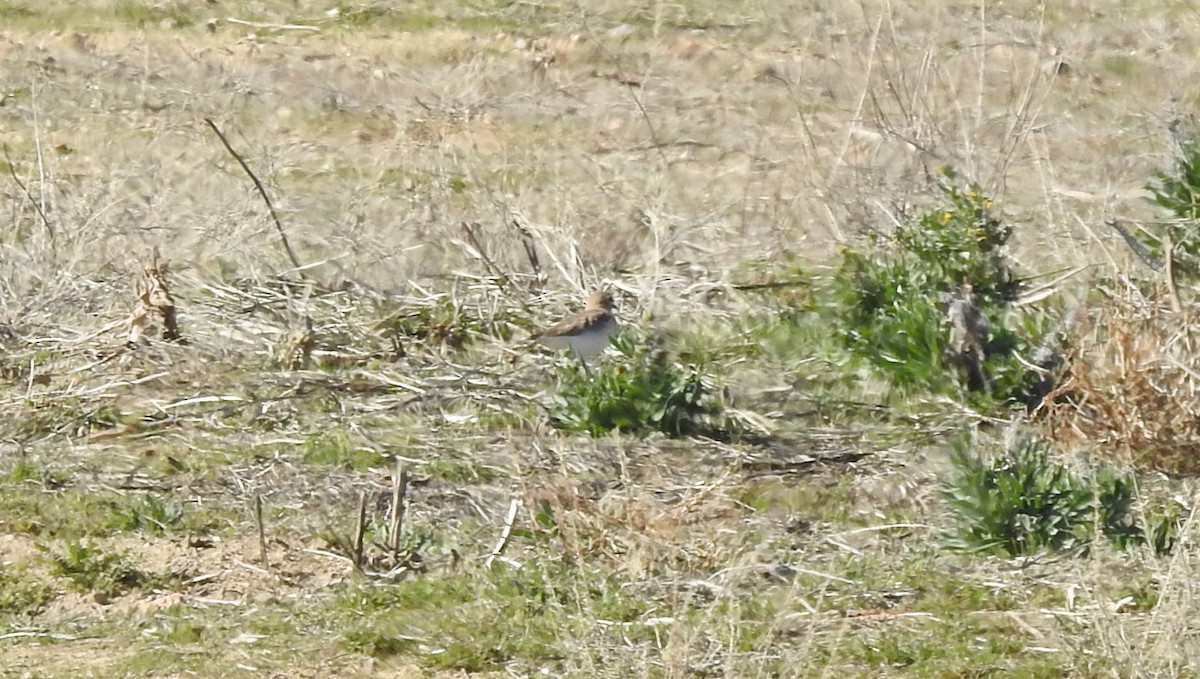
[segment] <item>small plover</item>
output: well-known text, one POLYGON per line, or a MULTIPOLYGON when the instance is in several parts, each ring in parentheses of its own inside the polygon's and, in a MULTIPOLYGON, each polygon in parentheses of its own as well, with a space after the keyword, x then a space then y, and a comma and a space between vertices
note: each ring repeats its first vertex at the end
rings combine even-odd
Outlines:
POLYGON ((585 309, 569 316, 546 329, 532 335, 530 339, 537 341, 555 350, 571 349, 583 362, 586 369, 588 359, 602 353, 609 343, 609 339, 618 331, 618 321, 612 312, 614 307, 613 298, 608 291, 599 291, 590 294, 585 309))

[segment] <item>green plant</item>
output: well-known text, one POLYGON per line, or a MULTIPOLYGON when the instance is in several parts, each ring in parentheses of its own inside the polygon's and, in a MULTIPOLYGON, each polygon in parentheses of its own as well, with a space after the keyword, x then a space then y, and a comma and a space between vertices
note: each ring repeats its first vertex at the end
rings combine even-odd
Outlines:
POLYGON ((1172 502, 1147 511, 1146 521, 1147 525, 1146 540, 1156 555, 1167 555, 1171 554, 1178 542, 1185 518, 1181 512, 1181 507, 1177 502, 1172 502))
POLYGON ((566 370, 564 384, 550 410, 551 424, 561 429, 599 435, 618 429, 628 434, 641 435, 656 431, 672 436, 685 436, 722 429, 715 424, 720 409, 711 397, 709 379, 695 366, 685 366, 671 360, 664 351, 639 345, 631 333, 623 333, 613 340, 613 345, 622 355, 621 360, 599 365, 591 376, 586 375, 582 367, 572 363, 566 370))
POLYGON ((370 449, 357 447, 344 430, 311 435, 307 437, 302 447, 303 461, 309 464, 338 467, 349 470, 364 471, 371 467, 383 465, 386 459, 380 453, 370 449))
POLYGON ((23 564, 0 565, 0 615, 10 615, 33 614, 43 607, 53 596, 53 590, 43 582, 23 564))
POLYGON ((1043 376, 1017 358, 1032 356, 1047 334, 1047 318, 1035 313, 1017 314, 1012 308, 1022 285, 1003 252, 1013 228, 996 217, 991 200, 973 186, 960 187, 952 170, 946 169, 938 187, 942 195, 941 205, 899 225, 887 242, 876 233, 864 251, 844 247, 841 262, 834 279, 832 305, 835 330, 843 345, 857 358, 870 364, 902 389, 944 393, 957 391, 951 309, 960 304, 977 311, 980 322, 975 325, 982 378, 969 381, 969 388, 1001 401, 1034 405, 1044 390, 1043 376))
POLYGON ((144 586, 151 583, 153 579, 150 575, 136 568, 124 553, 103 553, 97 548, 77 542, 70 542, 64 551, 52 554, 50 560, 51 574, 67 577, 77 589, 107 596, 111 596, 133 588, 144 586))
POLYGON ((1178 122, 1173 125, 1172 131, 1176 139, 1176 152, 1171 168, 1155 172, 1145 187, 1150 194, 1149 200, 1173 214, 1178 220, 1161 222, 1140 231, 1137 237, 1139 242, 1155 258, 1162 258, 1169 238, 1174 255, 1184 260, 1181 271, 1195 276, 1197 260, 1200 255, 1200 229, 1196 226, 1200 217, 1200 137, 1195 129, 1185 132, 1179 131, 1178 122))
POLYGON ((140 531, 153 535, 162 535, 175 529, 182 523, 184 516, 183 504, 175 499, 165 501, 152 493, 141 497, 140 501, 132 504, 119 504, 114 507, 115 520, 111 523, 119 530, 140 531))
POLYGON ((1083 477, 1051 459, 1048 447, 1037 440, 1027 440, 991 460, 978 454, 963 439, 954 445, 951 458, 956 474, 944 489, 944 496, 957 520, 957 531, 951 543, 955 547, 978 551, 998 550, 1011 555, 1029 554, 1041 549, 1062 550, 1081 546, 1091 539, 1096 528, 1119 549, 1143 543, 1146 539, 1142 528, 1136 524, 1133 509, 1136 493, 1133 478, 1106 467, 1099 469, 1093 480, 1083 477))

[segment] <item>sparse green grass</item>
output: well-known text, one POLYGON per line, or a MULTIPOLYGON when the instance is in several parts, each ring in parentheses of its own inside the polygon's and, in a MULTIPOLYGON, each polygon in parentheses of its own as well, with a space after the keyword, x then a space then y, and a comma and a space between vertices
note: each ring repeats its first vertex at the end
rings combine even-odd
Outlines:
POLYGON ((308 437, 302 448, 302 459, 306 464, 337 467, 349 470, 364 471, 372 467, 380 467, 386 464, 384 456, 377 452, 363 448, 353 442, 346 432, 330 432, 308 437))
MULTIPOLYGON (((515 571, 501 565, 493 572, 478 572, 425 577, 417 576, 396 585, 354 587, 340 594, 336 605, 361 621, 351 624, 342 635, 345 648, 379 657, 411 654, 430 667, 471 671, 494 671, 516 660, 534 667, 548 662, 552 667, 571 657, 570 639, 589 634, 590 620, 601 619, 615 623, 634 623, 648 610, 646 603, 626 592, 619 581, 611 576, 552 563, 534 561, 515 571)), ((642 637, 646 631, 626 630, 629 639, 642 637)))
POLYGON ((102 537, 122 533, 134 533, 150 536, 182 535, 192 532, 222 532, 228 525, 230 515, 227 510, 186 505, 176 498, 165 498, 152 494, 124 494, 75 488, 47 491, 27 484, 16 486, 0 487, 0 506, 3 510, 0 526, 8 532, 29 534, 47 538, 72 540, 87 537, 102 537))
POLYGON ((422 467, 421 471, 433 478, 439 479, 455 485, 471 485, 492 483, 501 476, 496 470, 466 461, 464 462, 449 460, 435 460, 422 467))

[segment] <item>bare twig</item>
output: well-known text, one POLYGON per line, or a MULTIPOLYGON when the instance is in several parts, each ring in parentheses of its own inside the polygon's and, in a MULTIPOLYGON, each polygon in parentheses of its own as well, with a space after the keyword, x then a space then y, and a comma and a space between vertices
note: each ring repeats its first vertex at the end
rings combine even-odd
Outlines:
POLYGON ((355 533, 353 556, 353 563, 355 570, 361 574, 363 571, 363 559, 364 537, 366 525, 367 499, 367 495, 365 492, 360 494, 358 512, 355 533))
POLYGON ((277 24, 257 22, 242 20, 232 17, 227 17, 224 21, 234 24, 247 26, 253 28, 279 30, 298 30, 311 31, 315 32, 320 30, 320 27, 306 25, 294 24, 277 24))
POLYGON ((532 271, 535 275, 539 287, 544 281, 544 276, 542 272, 536 248, 535 240, 529 230, 518 219, 513 219, 512 224, 519 234, 521 241, 532 271))
POLYGON ((1172 310, 1177 314, 1183 312, 1183 308, 1180 298, 1175 274, 1174 257, 1174 244, 1169 230, 1165 230, 1163 238, 1164 262, 1164 271, 1169 293, 1169 300, 1172 310))
POLYGON ((20 180, 15 171, 15 167, 9 155, 8 145, 4 143, 3 148, 5 160, 8 166, 10 175, 15 182, 35 209, 42 221, 51 239, 54 240, 56 233, 53 227, 38 201, 36 201, 24 183, 20 180))
POLYGON ((468 223, 464 221, 460 223, 461 229, 465 235, 468 245, 475 252, 471 253, 482 262, 490 274, 498 278, 500 285, 506 286, 509 281, 508 277, 491 259, 488 255, 479 238, 477 231, 481 226, 477 223, 468 223))
POLYGON ((205 121, 218 137, 226 149, 235 159, 250 178, 267 206, 276 226, 282 244, 290 260, 296 269, 298 274, 302 278, 306 278, 302 266, 287 237, 286 232, 278 215, 263 185, 244 160, 233 148, 223 133, 210 118, 204 118, 205 121))
POLYGON ((266 539, 262 497, 261 493, 255 493, 255 517, 258 530, 260 553, 260 559, 261 563, 264 568, 269 568, 266 539))
POLYGON ((394 480, 392 502, 392 510, 389 531, 391 558, 391 566, 395 569, 399 564, 399 556, 400 534, 402 529, 405 510, 406 495, 409 482, 409 471, 402 460, 397 460, 396 474, 394 480))
POLYGON ((509 507, 500 536, 491 553, 485 561, 485 568, 490 567, 494 560, 501 556, 507 545, 518 512, 523 502, 518 498, 513 498, 510 503, 509 507))
POLYGON ((1115 230, 1139 261, 1150 268, 1157 270, 1161 269, 1162 263, 1156 260, 1142 242, 1116 219, 1111 219, 1105 223, 1115 230))
POLYGON ((768 290, 797 287, 810 287, 814 284, 808 279, 797 279, 795 280, 783 280, 758 283, 734 284, 729 286, 736 290, 747 291, 768 290))

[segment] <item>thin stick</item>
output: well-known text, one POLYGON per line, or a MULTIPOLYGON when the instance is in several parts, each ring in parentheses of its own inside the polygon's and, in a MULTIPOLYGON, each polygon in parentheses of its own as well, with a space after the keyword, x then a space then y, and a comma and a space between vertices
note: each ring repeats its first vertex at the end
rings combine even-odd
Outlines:
POLYGON ((397 460, 396 475, 394 479, 391 520, 389 528, 391 559, 392 568, 397 567, 399 560, 400 533, 402 529, 405 512, 405 503, 407 490, 409 482, 409 473, 403 461, 397 460))
POLYGON ((265 534, 265 525, 263 507, 263 502, 261 493, 255 493, 255 516, 258 532, 260 551, 260 562, 265 569, 269 567, 267 551, 267 546, 265 534))
POLYGON ((285 230, 270 199, 261 182, 243 159, 233 148, 225 136, 210 118, 204 118, 205 121, 218 137, 226 149, 235 159, 250 178, 267 206, 276 226, 282 244, 288 256, 301 278, 306 278, 303 272, 303 267, 300 263, 288 240, 285 230))
POLYGON ((517 498, 513 498, 510 503, 501 534, 496 544, 491 553, 485 561, 485 568, 490 567, 494 560, 502 554, 507 545, 517 513, 522 505, 522 501, 517 498))
POLYGON ((225 20, 229 23, 247 26, 252 28, 280 30, 291 30, 320 31, 319 27, 307 25, 295 24, 277 24, 249 21, 238 19, 234 17, 227 17, 225 20))
POLYGON ((367 495, 364 491, 360 496, 355 534, 353 562, 356 571, 362 573, 364 538, 366 523, 367 501, 367 495))
POLYGON ((501 286, 507 285, 509 281, 508 276, 491 260, 474 230, 479 227, 478 223, 472 224, 463 221, 459 224, 466 237, 468 243, 475 252, 474 254, 482 261, 485 267, 490 273, 498 278, 501 286))
POLYGON ((9 155, 8 145, 4 143, 3 148, 5 160, 8 166, 10 175, 17 185, 22 191, 33 206, 41 219, 52 240, 54 239, 56 234, 54 229, 38 201, 34 199, 27 187, 19 178, 15 172, 15 168, 9 155))
POLYGON ((512 219, 512 226, 517 230, 520 236, 521 242, 532 270, 536 277, 540 285, 544 277, 542 273, 539 259, 537 253, 535 240, 529 230, 518 219, 512 219))
POLYGON ((1163 243, 1165 264, 1164 267, 1166 282, 1168 287, 1169 296, 1169 300, 1172 310, 1177 314, 1182 313, 1183 309, 1180 299, 1174 269, 1173 254, 1174 244, 1169 230, 1164 233, 1163 243))

